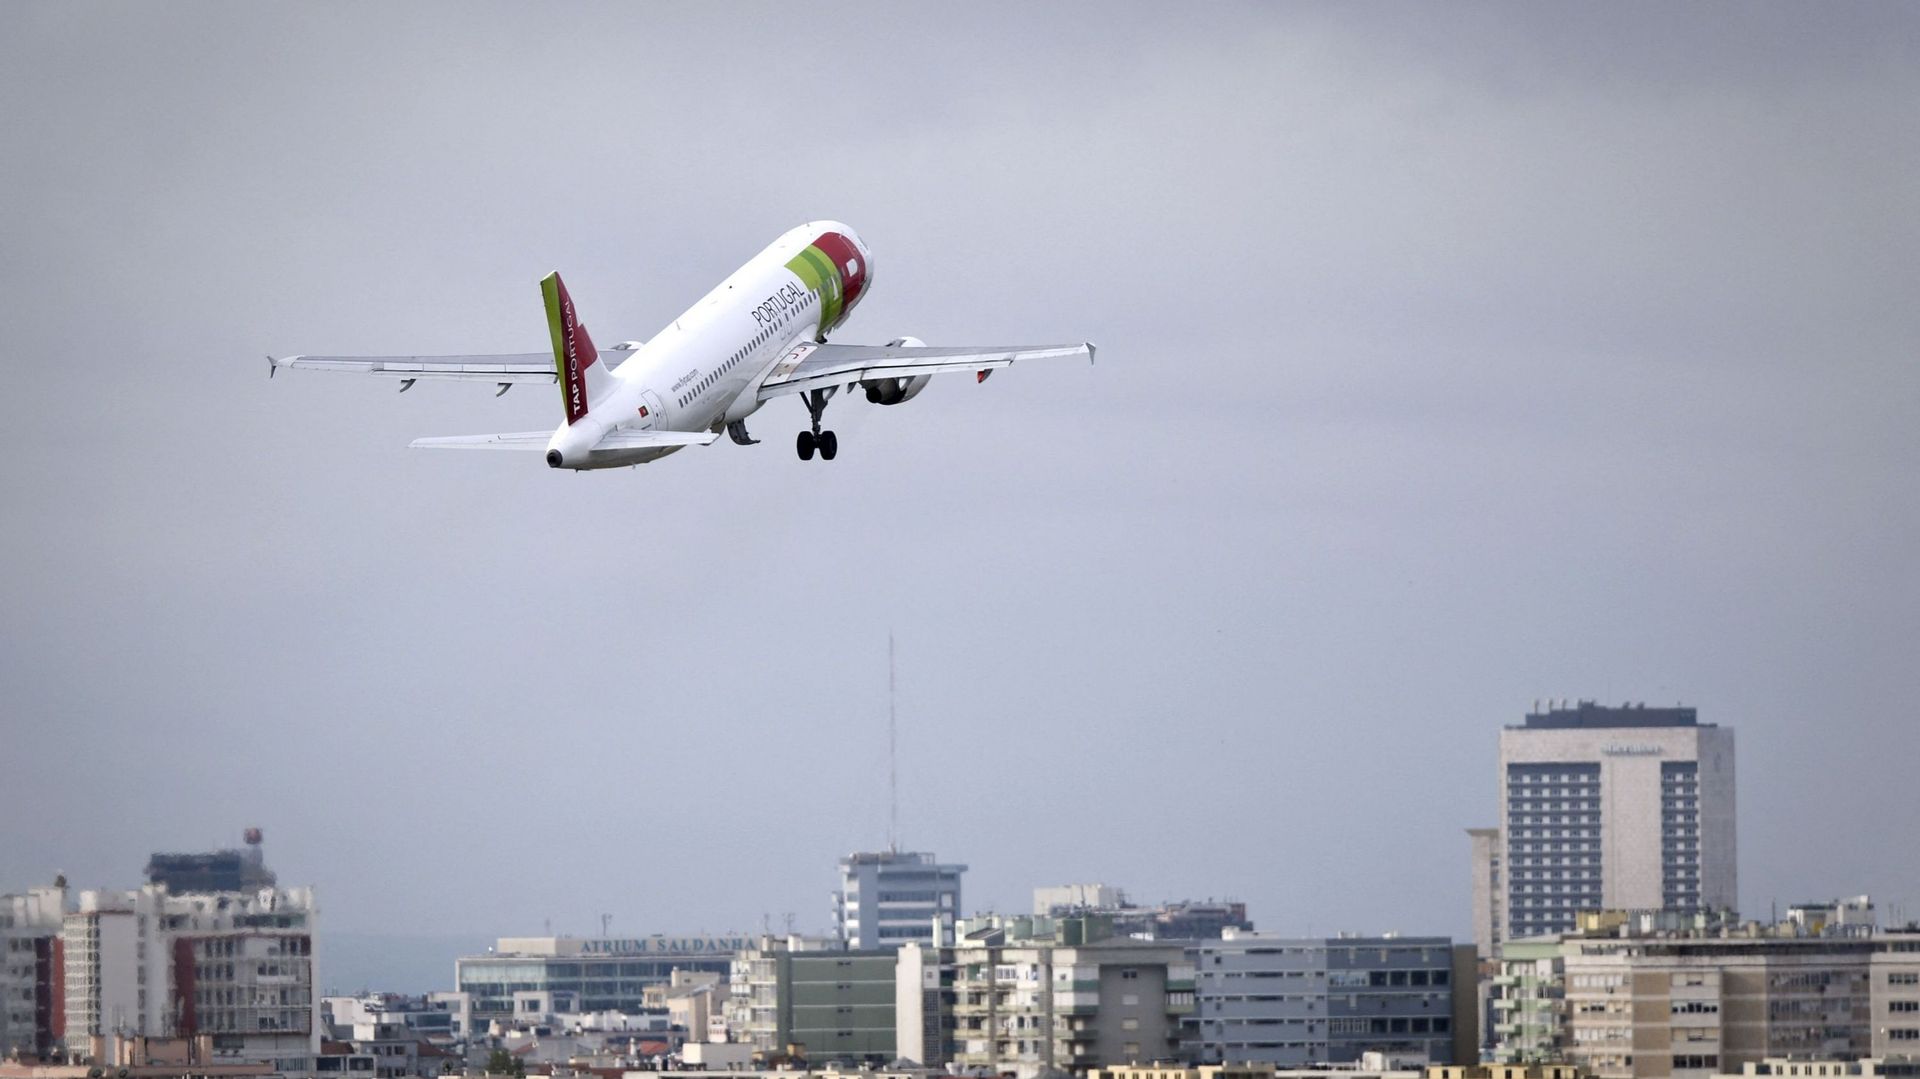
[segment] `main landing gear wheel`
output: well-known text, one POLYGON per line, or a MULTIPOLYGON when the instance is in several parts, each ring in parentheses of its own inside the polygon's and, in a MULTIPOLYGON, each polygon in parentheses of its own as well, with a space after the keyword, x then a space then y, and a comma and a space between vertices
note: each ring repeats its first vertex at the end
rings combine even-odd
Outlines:
POLYGON ((811 460, 817 450, 822 460, 833 460, 837 453, 837 439, 833 431, 821 431, 821 418, 828 400, 834 392, 833 387, 811 390, 802 397, 809 411, 811 429, 799 432, 796 441, 796 450, 801 460, 811 460))

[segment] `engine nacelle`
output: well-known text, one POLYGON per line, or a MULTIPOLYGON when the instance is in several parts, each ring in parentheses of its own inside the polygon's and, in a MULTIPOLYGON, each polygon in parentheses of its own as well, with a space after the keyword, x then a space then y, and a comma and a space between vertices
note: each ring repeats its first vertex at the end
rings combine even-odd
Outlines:
MULTIPOLYGON (((865 380, 860 384, 869 402, 882 405, 895 405, 909 400, 920 392, 930 379, 930 375, 865 380)), ((887 347, 924 347, 925 342, 913 337, 902 337, 889 342, 887 347)))

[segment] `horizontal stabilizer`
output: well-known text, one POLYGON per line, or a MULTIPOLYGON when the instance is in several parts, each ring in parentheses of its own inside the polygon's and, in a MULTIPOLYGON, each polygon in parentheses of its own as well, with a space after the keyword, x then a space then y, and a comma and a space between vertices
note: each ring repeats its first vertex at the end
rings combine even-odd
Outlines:
POLYGON ((720 431, 696 431, 692 432, 641 430, 616 430, 611 432, 595 445, 594 449, 640 449, 656 447, 707 445, 718 439, 720 431))
POLYGON ((498 383, 555 382, 556 374, 551 357, 542 353, 448 356, 405 356, 367 357, 299 355, 271 359, 273 367, 357 372, 406 380, 443 379, 498 383))
MULTIPOLYGON (((543 431, 419 438, 410 443, 410 448, 447 449, 546 450, 555 432, 543 431)), ((592 448, 599 450, 658 448, 709 444, 717 439, 718 432, 665 432, 646 430, 617 430, 610 433, 592 448)))

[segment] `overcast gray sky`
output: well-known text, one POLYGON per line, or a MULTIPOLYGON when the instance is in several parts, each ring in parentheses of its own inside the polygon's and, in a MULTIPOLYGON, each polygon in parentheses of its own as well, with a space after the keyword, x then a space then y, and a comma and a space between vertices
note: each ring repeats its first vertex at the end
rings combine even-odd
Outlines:
POLYGON ((1687 703, 1738 731, 1743 905, 1866 891, 1917 914, 1920 466, 1920 13, 1905 6, 1678 6, 166 5, 0 5, 0 492, 0 707, 6 768, 0 890, 68 873, 78 885, 131 886, 149 850, 224 845, 258 823, 283 879, 319 887, 327 925, 346 932, 471 933, 665 932, 825 925, 835 857, 886 841, 886 633, 899 636, 903 842, 969 864, 969 905, 1022 908, 1032 885, 1106 879, 1142 897, 1235 896, 1269 929, 1468 932, 1467 827, 1494 821, 1496 732, 1543 696, 1687 703), (776 401, 751 422, 765 446, 714 445, 627 473, 554 474, 533 457, 413 453, 409 438, 554 425, 560 405, 545 387, 419 386, 301 372, 266 379, 266 352, 529 351, 546 342, 536 279, 558 267, 599 340, 646 337, 782 230, 816 216, 849 221, 875 250, 876 283, 841 340, 1098 341, 1101 361, 938 382, 906 408, 835 402, 840 459, 802 465, 789 447, 804 410, 776 401))

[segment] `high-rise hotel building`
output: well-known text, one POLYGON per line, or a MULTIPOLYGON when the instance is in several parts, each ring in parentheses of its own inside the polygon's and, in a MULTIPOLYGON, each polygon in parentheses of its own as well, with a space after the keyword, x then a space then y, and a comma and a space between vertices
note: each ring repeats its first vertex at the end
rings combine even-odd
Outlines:
POLYGON ((1737 902, 1734 731, 1698 721, 1694 708, 1607 707, 1584 701, 1531 712, 1522 725, 1505 727, 1500 736, 1500 828, 1496 839, 1475 841, 1476 932, 1499 942, 1572 929, 1578 911, 1731 909, 1737 902))

